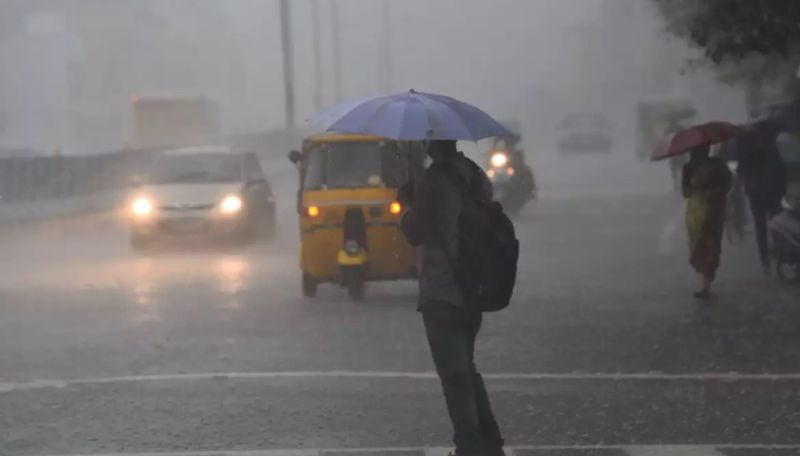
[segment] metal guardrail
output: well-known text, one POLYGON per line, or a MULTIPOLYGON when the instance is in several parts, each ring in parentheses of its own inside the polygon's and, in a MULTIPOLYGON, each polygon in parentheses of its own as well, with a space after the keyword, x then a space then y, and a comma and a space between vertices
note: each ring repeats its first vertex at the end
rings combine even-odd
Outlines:
POLYGON ((0 157, 0 223, 47 219, 75 214, 100 211, 110 209, 130 182, 130 177, 143 173, 157 154, 151 150, 126 150, 83 156, 41 157, 0 157))
MULTIPOLYGON (((162 149, 127 149, 91 155, 36 157, 0 157, 0 222, 12 220, 57 217, 73 213, 108 209, 116 200, 108 195, 122 195, 131 183, 131 177, 145 174, 162 149)), ((232 144, 233 148, 256 152, 259 156, 269 177, 279 176, 286 179, 286 170, 291 168, 285 157, 289 149, 299 147, 302 133, 277 130, 268 132, 235 136, 220 139, 220 143, 232 144)))
POLYGON ((129 176, 140 173, 150 162, 154 155, 152 151, 123 151, 87 156, 47 157, 18 157, 0 158, 0 195, 2 203, 14 203, 85 196, 123 188, 129 183, 129 176))

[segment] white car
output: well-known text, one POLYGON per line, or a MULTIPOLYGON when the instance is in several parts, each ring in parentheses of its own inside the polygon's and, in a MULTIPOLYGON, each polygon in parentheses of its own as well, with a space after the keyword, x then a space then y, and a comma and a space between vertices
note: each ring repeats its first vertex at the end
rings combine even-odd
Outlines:
POLYGON ((234 152, 224 147, 202 147, 167 151, 156 160, 151 172, 137 186, 127 203, 131 246, 137 250, 143 249, 159 238, 213 237, 238 242, 246 242, 252 238, 257 226, 262 226, 266 236, 272 238, 275 230, 275 203, 271 188, 265 178, 257 157, 254 153, 234 152))

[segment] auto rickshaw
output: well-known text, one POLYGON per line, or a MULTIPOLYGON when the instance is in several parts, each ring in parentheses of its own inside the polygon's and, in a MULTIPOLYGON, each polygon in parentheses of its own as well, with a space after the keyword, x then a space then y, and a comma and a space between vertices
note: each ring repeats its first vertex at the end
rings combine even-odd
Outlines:
POLYGON ((424 153, 419 144, 394 141, 378 137, 348 134, 326 133, 305 138, 301 151, 291 151, 289 157, 299 170, 298 210, 301 245, 300 264, 302 275, 302 293, 308 297, 314 297, 320 283, 334 283, 346 288, 352 300, 363 300, 366 282, 411 279, 417 278, 417 262, 414 248, 409 245, 402 234, 399 225, 403 208, 397 200, 397 189, 423 169, 424 153))

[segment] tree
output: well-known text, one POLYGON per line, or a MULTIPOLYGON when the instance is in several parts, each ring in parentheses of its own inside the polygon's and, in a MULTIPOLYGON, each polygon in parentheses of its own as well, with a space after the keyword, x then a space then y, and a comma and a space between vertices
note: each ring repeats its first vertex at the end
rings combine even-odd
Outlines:
POLYGON ((744 85, 748 92, 748 103, 751 108, 758 108, 766 86, 772 86, 774 91, 798 94, 797 70, 800 63, 800 0, 653 0, 666 21, 668 31, 702 50, 704 58, 693 65, 711 64, 724 82, 744 85))
POLYGON ((669 29, 704 50, 705 54, 713 63, 720 64, 727 61, 740 61, 754 55, 788 58, 796 54, 800 48, 800 3, 796 0, 654 0, 667 20, 669 29))

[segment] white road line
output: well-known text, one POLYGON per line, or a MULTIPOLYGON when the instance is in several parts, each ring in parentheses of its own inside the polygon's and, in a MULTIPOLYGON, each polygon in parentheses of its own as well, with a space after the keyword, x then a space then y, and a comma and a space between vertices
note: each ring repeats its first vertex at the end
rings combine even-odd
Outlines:
MULTIPOLYGON (((746 450, 800 450, 800 444, 701 444, 699 445, 557 445, 507 446, 506 451, 510 456, 521 451, 537 451, 541 452, 605 450, 612 451, 623 451, 631 456, 718 456, 722 454, 719 450, 727 449, 746 450)), ((328 455, 334 456, 338 453, 396 453, 419 452, 427 456, 444 456, 451 452, 453 448, 441 447, 389 447, 385 448, 351 448, 241 450, 233 451, 217 450, 166 452, 128 453, 93 453, 71 454, 43 454, 39 456, 324 456, 328 455)))
MULTIPOLYGON (((285 371, 281 372, 236 372, 216 373, 164 374, 61 380, 38 380, 23 382, 0 382, 0 393, 45 388, 62 388, 73 386, 118 383, 129 383, 159 381, 185 381, 250 379, 265 380, 287 378, 350 378, 385 379, 438 380, 437 375, 433 372, 354 371, 285 371)), ((530 381, 544 380, 567 381, 720 381, 724 382, 747 381, 800 381, 800 373, 785 373, 781 374, 759 373, 716 372, 704 373, 679 373, 673 374, 656 372, 644 373, 491 373, 482 375, 488 380, 503 381, 515 380, 530 381)))
POLYGON ((625 448, 624 451, 630 456, 725 456, 716 447, 696 446, 662 447, 643 446, 645 447, 635 447, 625 448))

